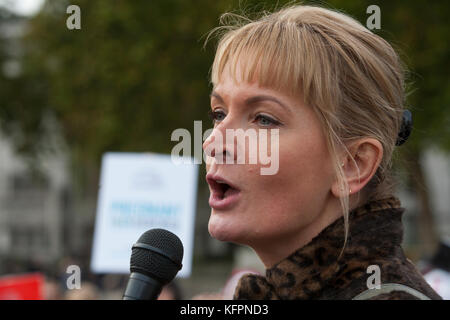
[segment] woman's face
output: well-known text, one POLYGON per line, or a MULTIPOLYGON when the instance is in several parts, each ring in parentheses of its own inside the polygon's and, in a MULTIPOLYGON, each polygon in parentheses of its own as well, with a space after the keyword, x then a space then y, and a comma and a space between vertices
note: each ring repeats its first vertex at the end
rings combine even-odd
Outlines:
MULTIPOLYGON (((270 166, 261 164, 260 158, 256 164, 249 163, 248 147, 245 151, 247 161, 243 164, 218 163, 217 159, 224 157, 233 147, 236 155, 236 150, 245 147, 234 141, 224 141, 223 152, 213 152, 207 163, 207 179, 211 193, 209 202, 212 209, 209 224, 209 232, 216 239, 243 244, 256 248, 271 246, 295 240, 322 212, 331 193, 331 185, 334 176, 330 158, 318 118, 310 107, 303 105, 302 95, 292 96, 267 88, 260 87, 255 83, 238 82, 234 83, 232 78, 225 72, 211 94, 211 108, 215 121, 214 129, 203 145, 204 150, 220 135, 226 137, 226 129, 260 130, 267 129, 270 138, 272 129, 279 129, 279 142, 277 150, 279 162, 277 173, 270 175, 261 175, 261 168, 270 166), (226 191, 219 182, 226 182, 234 187, 226 191)), ((270 150, 271 142, 269 138, 268 150, 270 150)))

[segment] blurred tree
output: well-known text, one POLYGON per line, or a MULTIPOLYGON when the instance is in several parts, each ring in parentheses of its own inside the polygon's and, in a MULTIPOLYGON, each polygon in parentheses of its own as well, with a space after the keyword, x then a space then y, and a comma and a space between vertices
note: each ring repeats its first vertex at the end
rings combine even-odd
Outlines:
MULTIPOLYGON (((205 120, 209 102, 208 76, 214 53, 212 46, 202 49, 204 37, 208 31, 217 26, 220 14, 240 7, 249 13, 282 6, 289 1, 196 0, 194 4, 186 0, 132 1, 47 0, 42 11, 29 22, 29 31, 24 38, 21 76, 11 79, 0 76, 0 128, 14 138, 20 150, 32 154, 44 147, 41 137, 46 133, 43 117, 55 117, 61 126, 61 130, 70 150, 78 184, 88 193, 95 193, 101 154, 106 151, 138 151, 169 152, 174 144, 170 142, 170 133, 176 128, 193 129, 193 120, 205 120), (81 30, 67 30, 66 25, 68 4, 80 5, 81 11, 81 30)), ((378 4, 381 9, 381 30, 374 30, 398 48, 411 71, 408 104, 413 113, 414 127, 411 139, 397 151, 409 166, 411 179, 421 203, 421 220, 423 251, 430 250, 436 238, 421 160, 422 151, 432 144, 450 151, 450 84, 448 76, 450 44, 447 40, 449 32, 450 3, 440 1, 426 2, 418 0, 410 1, 335 0, 306 2, 342 10, 365 24, 368 15, 365 11, 369 5, 378 4)))
POLYGON ((22 72, 20 63, 21 47, 18 37, 24 25, 24 18, 16 15, 10 12, 4 8, 0 7, 0 128, 5 132, 13 139, 20 151, 28 150, 37 142, 35 138, 39 137, 43 135, 42 128, 40 121, 42 109, 30 113, 25 107, 31 105, 34 101, 36 106, 42 105, 42 92, 38 81, 33 81, 30 74, 22 72), (17 99, 17 92, 20 92, 20 99, 17 99))
POLYGON ((411 71, 410 84, 411 95, 407 99, 413 113, 414 127, 411 141, 406 149, 400 149, 410 174, 410 182, 413 186, 420 204, 418 224, 420 234, 421 256, 431 256, 435 251, 439 238, 433 218, 431 201, 422 162, 423 152, 431 146, 450 152, 450 80, 448 76, 448 70, 450 70, 450 44, 448 39, 450 32, 450 24, 448 20, 450 13, 450 3, 437 1, 428 2, 418 1, 411 1, 408 5, 388 7, 386 28, 394 34, 397 41, 403 48, 405 59, 411 71))
MULTIPOLYGON (((61 130, 70 151, 76 171, 77 184, 89 194, 95 189, 101 155, 106 151, 148 151, 169 153, 174 144, 170 140, 170 133, 177 128, 186 128, 193 131, 193 120, 206 120, 209 101, 208 76, 214 53, 211 45, 206 51, 202 49, 207 32, 217 25, 220 14, 234 8, 237 2, 197 0, 195 4, 181 0, 153 1, 132 1, 47 0, 41 12, 29 22, 29 29, 23 40, 24 52, 21 60, 23 71, 20 78, 6 81, 4 89, 0 94, 3 110, 0 116, 3 121, 2 130, 14 138, 19 150, 26 155, 36 155, 44 146, 40 142, 46 131, 44 117, 55 117, 61 125, 61 130), (66 26, 68 4, 78 5, 81 9, 81 30, 69 30, 66 26)), ((258 11, 263 7, 256 1, 249 1, 246 7, 258 11)))

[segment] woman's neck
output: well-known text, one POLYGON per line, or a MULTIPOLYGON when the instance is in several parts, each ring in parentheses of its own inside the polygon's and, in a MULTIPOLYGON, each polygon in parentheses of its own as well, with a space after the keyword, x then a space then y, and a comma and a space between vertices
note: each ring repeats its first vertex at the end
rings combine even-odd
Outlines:
POLYGON ((286 258, 292 253, 306 245, 323 230, 328 226, 343 216, 339 199, 333 198, 337 201, 330 201, 325 205, 323 210, 317 215, 313 221, 300 230, 298 230, 294 233, 284 235, 275 239, 266 239, 260 243, 252 244, 251 246, 265 266, 266 268, 270 268, 286 258))

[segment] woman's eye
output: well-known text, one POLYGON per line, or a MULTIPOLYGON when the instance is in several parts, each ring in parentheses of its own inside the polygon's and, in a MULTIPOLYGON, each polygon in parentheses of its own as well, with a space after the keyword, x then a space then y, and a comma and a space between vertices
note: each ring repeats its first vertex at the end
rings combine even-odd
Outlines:
POLYGON ((226 116, 224 112, 222 111, 215 111, 209 110, 208 114, 210 118, 213 122, 214 123, 222 121, 225 117, 226 116))
POLYGON ((263 115, 257 115, 255 119, 259 122, 260 125, 265 126, 279 125, 281 123, 276 120, 275 120, 270 117, 263 115))

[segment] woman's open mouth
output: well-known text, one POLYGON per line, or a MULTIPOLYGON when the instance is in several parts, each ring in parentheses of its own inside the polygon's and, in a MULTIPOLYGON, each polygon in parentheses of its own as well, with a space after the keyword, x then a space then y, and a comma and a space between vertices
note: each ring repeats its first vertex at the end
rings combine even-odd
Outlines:
POLYGON ((236 204, 239 198, 240 191, 237 187, 218 175, 214 176, 211 174, 207 174, 206 179, 210 187, 211 195, 210 193, 209 204, 213 209, 220 210, 224 210, 229 209, 236 204))

